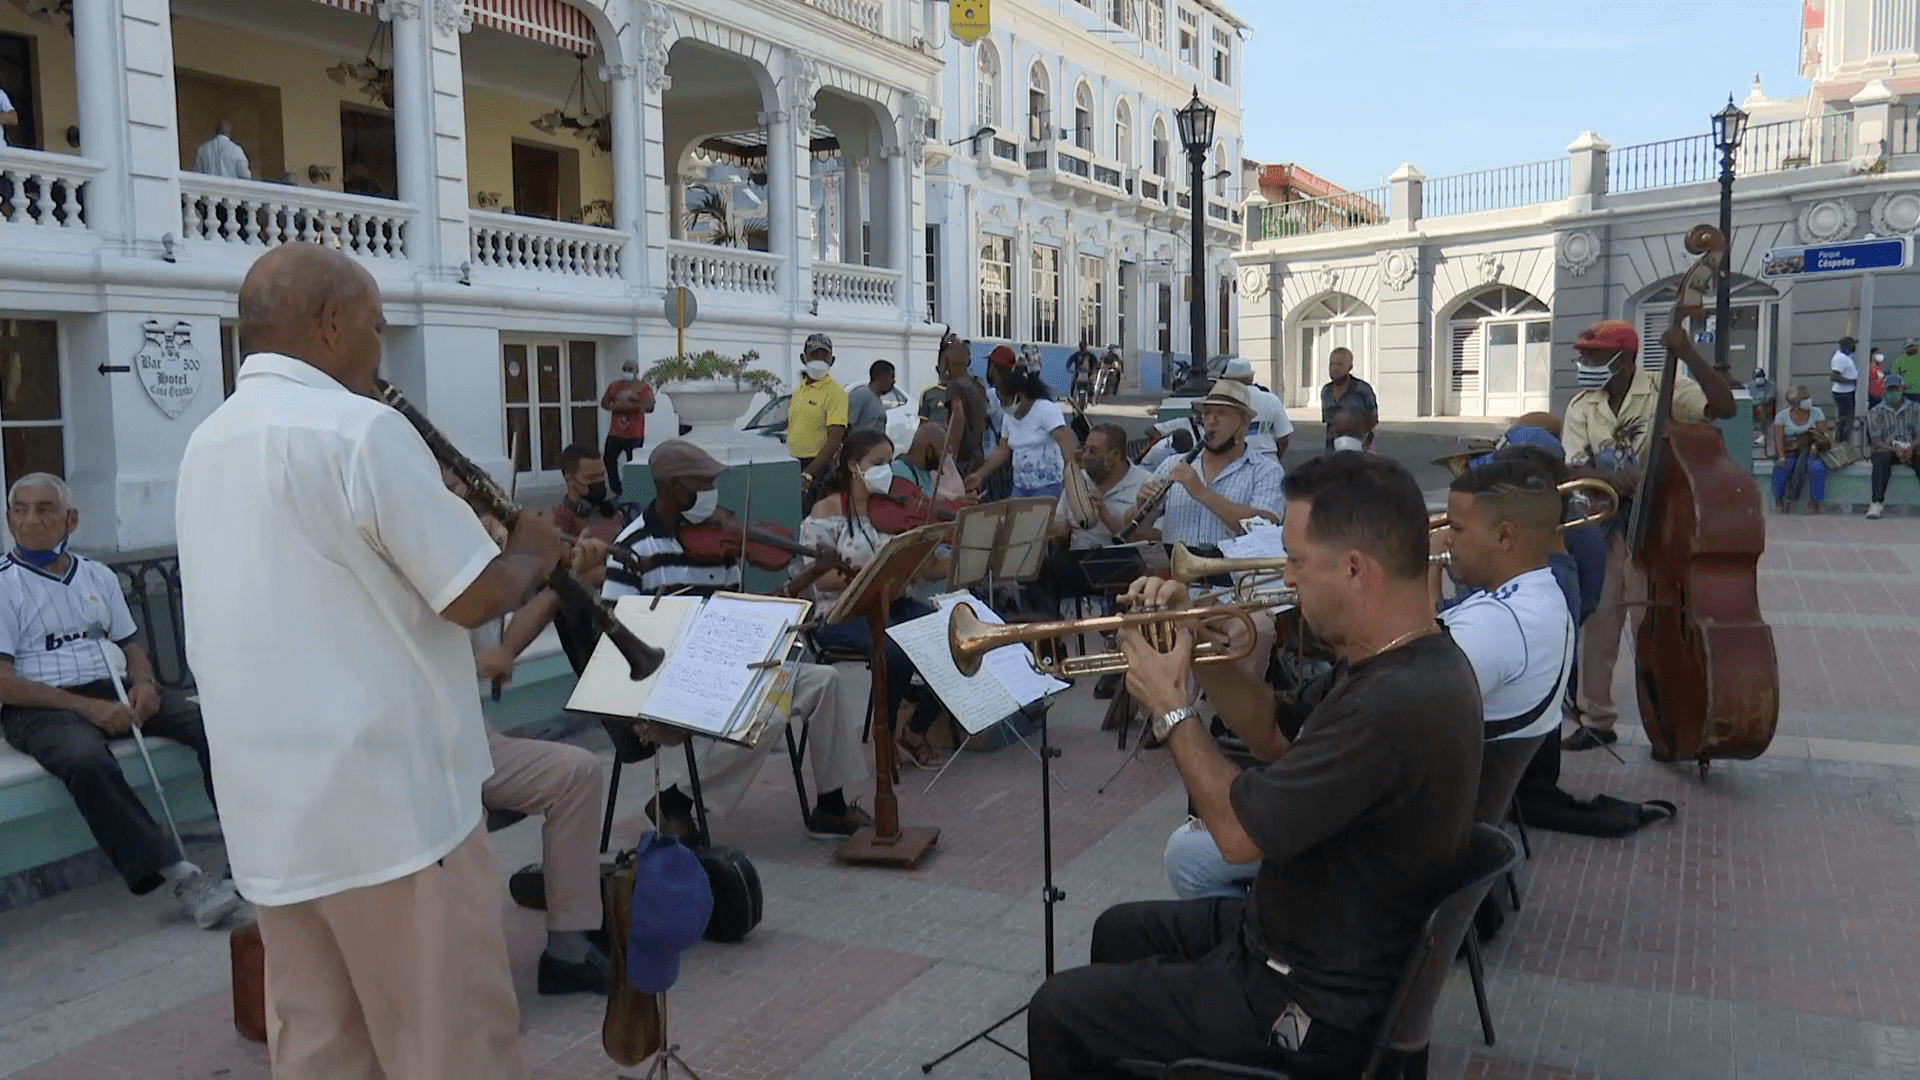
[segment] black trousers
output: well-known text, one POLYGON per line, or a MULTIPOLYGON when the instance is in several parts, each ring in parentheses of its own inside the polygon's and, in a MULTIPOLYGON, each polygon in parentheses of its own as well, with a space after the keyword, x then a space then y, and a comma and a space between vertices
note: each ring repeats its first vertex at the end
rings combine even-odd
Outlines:
POLYGON ((1365 1063, 1370 1039, 1313 1023, 1299 1057, 1270 1048, 1270 1032, 1291 999, 1282 977, 1248 948, 1243 939, 1244 899, 1125 903, 1106 910, 1095 923, 1088 966, 1064 971, 1047 980, 1031 1000, 1028 1016, 1028 1053, 1032 1080, 1080 1080, 1129 1076, 1115 1065, 1120 1059, 1170 1063, 1188 1056, 1286 1068, 1293 1079, 1357 1075, 1365 1063))
MULTIPOLYGON (((1894 468, 1896 464, 1891 450, 1874 450, 1871 456, 1871 501, 1878 503, 1884 502, 1894 468)), ((1920 480, 1920 455, 1916 455, 1908 464, 1913 470, 1917 480, 1920 480)))
POLYGON ((622 493, 620 474, 620 463, 623 458, 630 457, 644 445, 644 438, 631 438, 609 435, 605 438, 603 446, 603 462, 607 475, 608 489, 617 501, 622 493))
MULTIPOLYGON (((156 823, 127 781, 110 747, 113 740, 89 720, 66 710, 6 706, 0 709, 0 729, 9 745, 30 756, 67 788, 97 843, 133 893, 141 896, 162 884, 160 870, 184 858, 167 831, 156 823)), ((144 734, 172 739, 191 748, 199 760, 208 797, 214 799, 208 748, 198 707, 177 692, 163 690, 160 710, 141 727, 144 734)), ((104 680, 65 689, 77 695, 105 700, 117 700, 112 682, 104 680)))

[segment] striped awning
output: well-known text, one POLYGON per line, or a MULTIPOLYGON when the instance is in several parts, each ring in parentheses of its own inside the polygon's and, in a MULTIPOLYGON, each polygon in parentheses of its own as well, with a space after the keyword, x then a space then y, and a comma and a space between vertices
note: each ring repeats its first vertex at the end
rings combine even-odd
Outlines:
MULTIPOLYGON (((563 0, 465 0, 465 11, 476 23, 576 53, 593 53, 598 51, 592 24, 584 11, 563 0)), ((367 16, 377 16, 377 0, 317 0, 327 5, 367 16)))

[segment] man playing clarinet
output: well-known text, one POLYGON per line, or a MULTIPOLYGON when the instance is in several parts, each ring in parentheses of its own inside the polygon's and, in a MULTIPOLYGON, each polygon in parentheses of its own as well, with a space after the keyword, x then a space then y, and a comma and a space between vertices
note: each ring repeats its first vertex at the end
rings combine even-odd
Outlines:
MULTIPOLYGON (((1421 926, 1464 854, 1471 831, 1481 763, 1482 727, 1479 690, 1473 667, 1435 618, 1428 590, 1429 551, 1424 498, 1412 476, 1391 460, 1350 453, 1313 459, 1284 479, 1286 579, 1309 626, 1339 657, 1322 696, 1297 726, 1283 721, 1274 694, 1256 672, 1237 664, 1192 665, 1193 633, 1181 627, 1172 651, 1160 654, 1134 627, 1121 633, 1129 692, 1152 713, 1155 735, 1169 747, 1196 811, 1228 860, 1261 862, 1252 897, 1121 904, 1105 911, 1094 924, 1090 965, 1056 974, 1035 994, 1029 1012, 1030 1076, 1042 1080, 1114 1075, 1117 1060, 1173 1061, 1192 1056, 1237 1060, 1300 1055, 1324 1061, 1330 1075, 1357 1075, 1421 926), (1248 746, 1270 762, 1243 772, 1223 756, 1195 714, 1190 673, 1238 731, 1264 726, 1268 738, 1248 746)), ((1166 608, 1185 606, 1185 586, 1150 578, 1135 583, 1129 597, 1166 608)))
POLYGON ((289 243, 257 259, 239 296, 240 335, 248 350, 233 394, 197 427, 187 443, 177 484, 176 519, 188 658, 196 677, 234 880, 255 905, 266 956, 269 1051, 275 1080, 384 1076, 424 1080, 514 1080, 525 1075, 518 1040, 519 1009, 508 969, 502 874, 485 838, 481 789, 492 770, 468 632, 510 611, 569 554, 566 540, 539 515, 522 514, 502 550, 467 505, 443 485, 440 466, 410 421, 374 396, 384 322, 377 284, 351 257, 319 245, 289 243))

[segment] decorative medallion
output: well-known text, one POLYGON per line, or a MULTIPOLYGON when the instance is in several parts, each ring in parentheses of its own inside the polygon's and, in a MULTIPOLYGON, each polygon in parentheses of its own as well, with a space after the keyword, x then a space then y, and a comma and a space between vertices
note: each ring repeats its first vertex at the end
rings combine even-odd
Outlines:
POLYGON ((203 365, 199 354, 191 341, 192 326, 184 321, 176 322, 170 330, 160 320, 147 320, 143 326, 144 341, 130 364, 154 404, 170 419, 177 418, 197 395, 201 382, 203 365))
POLYGON ((1920 192, 1908 192, 1885 193, 1875 200, 1870 213, 1871 228, 1876 236, 1894 236, 1907 234, 1920 227, 1920 192))
POLYGON ((638 0, 640 18, 639 45, 640 65, 647 90, 660 94, 671 86, 671 78, 667 73, 673 30, 671 14, 664 5, 646 0, 638 0))
POLYGON ((1489 252, 1484 252, 1479 255, 1477 263, 1483 283, 1492 284, 1499 281, 1504 271, 1504 265, 1497 254, 1489 252))
POLYGON ((1383 282, 1392 290, 1404 289, 1419 274, 1419 256, 1418 249, 1392 249, 1381 252, 1378 257, 1379 268, 1383 282))
POLYGON ((1322 266, 1313 272, 1317 279, 1322 291, 1338 291, 1339 279, 1337 270, 1330 266, 1322 266))
POLYGON ((814 60, 803 53, 794 52, 789 67, 789 108, 800 131, 812 132, 815 96, 821 84, 818 67, 814 60))
POLYGON ((908 96, 905 117, 905 143, 912 164, 917 167, 924 164, 925 133, 930 112, 930 106, 926 98, 916 93, 908 96))
POLYGON ((1599 261, 1600 253, 1600 243, 1595 232, 1588 230, 1560 233, 1556 242, 1556 260, 1559 266, 1576 277, 1582 276, 1599 261))
POLYGON ((433 17, 436 30, 443 35, 465 34, 471 31, 473 23, 466 9, 465 0, 433 0, 433 17))
POLYGON ((1249 301, 1257 301, 1266 297, 1270 291, 1271 269, 1268 264, 1255 264, 1243 267, 1239 274, 1240 296, 1249 301))
POLYGON ((1829 199, 1810 204, 1801 210, 1798 220, 1798 230, 1801 241, 1808 244, 1830 242, 1850 238, 1857 224, 1857 212, 1848 199, 1829 199))

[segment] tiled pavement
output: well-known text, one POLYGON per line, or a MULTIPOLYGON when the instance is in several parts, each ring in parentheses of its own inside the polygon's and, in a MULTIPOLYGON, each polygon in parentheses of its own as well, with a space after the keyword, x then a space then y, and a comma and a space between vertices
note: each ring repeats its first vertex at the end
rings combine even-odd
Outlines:
MULTIPOLYGON (((1630 715, 1619 764, 1602 751, 1567 757, 1565 785, 1576 792, 1675 800, 1680 817, 1622 841, 1533 833, 1520 910, 1487 953, 1498 1046, 1482 1045, 1464 972, 1456 972, 1436 1023, 1435 1076, 1471 1080, 1658 1080, 1662 1078, 1920 1078, 1920 723, 1911 704, 1920 656, 1920 537, 1904 519, 1773 517, 1761 595, 1777 644, 1783 700, 1780 736, 1761 760, 1719 763, 1703 785, 1692 769, 1651 764, 1630 715)), ((767 889, 766 920, 746 944, 696 948, 671 999, 673 1037, 702 1078, 898 1078, 1022 1003, 1043 974, 1038 765, 1017 746, 966 756, 927 794, 928 774, 909 771, 901 794, 904 820, 943 829, 937 852, 916 872, 842 868, 802 832, 784 763, 772 760, 740 813, 715 831, 751 852, 767 889)), ((228 1013, 225 935, 200 933, 171 919, 167 907, 100 886, 0 917, 0 1076, 26 1078, 266 1078, 265 1052, 234 1034, 228 1013)), ((1094 791, 1121 761, 1084 687, 1056 703, 1052 734, 1062 749, 1054 798, 1059 963, 1082 961, 1093 915, 1116 900, 1167 895, 1159 853, 1185 799, 1163 754, 1135 760, 1102 795, 1094 791)), ((536 914, 512 910, 508 925, 526 1013, 526 1058, 541 1079, 639 1076, 613 1066, 599 1050, 600 999, 534 997, 531 970, 543 934, 536 914)), ((1022 1076, 1021 1063, 1000 1049, 979 1044, 934 1071, 942 1079, 1022 1076)), ((504 869, 537 857, 537 826, 528 822, 493 836, 504 869)), ((622 796, 625 836, 638 832, 641 783, 630 779, 622 796)), ((1016 1047, 1024 1040, 1018 1021, 1001 1032, 1016 1047)))

